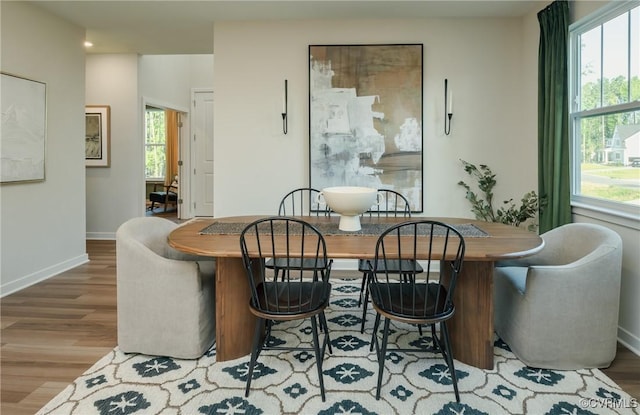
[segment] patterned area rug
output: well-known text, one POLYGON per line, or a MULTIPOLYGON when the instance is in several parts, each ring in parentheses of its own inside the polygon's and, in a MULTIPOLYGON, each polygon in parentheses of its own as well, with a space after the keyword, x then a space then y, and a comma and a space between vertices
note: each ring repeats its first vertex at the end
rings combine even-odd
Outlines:
MULTIPOLYGON (((104 357, 38 412, 38 414, 124 415, 131 414, 353 414, 492 414, 638 414, 638 403, 599 370, 558 371, 534 369, 524 366, 498 338, 495 343, 495 370, 481 370, 456 361, 461 403, 456 403, 448 371, 440 355, 429 352, 431 346, 430 329, 421 338, 415 327, 396 324, 390 341, 422 352, 394 354, 387 359, 380 401, 375 400, 377 369, 375 352, 369 352, 373 314, 367 318, 368 331, 360 335, 361 310, 357 305, 360 280, 334 280, 332 298, 327 315, 334 354, 325 356, 323 368, 327 402, 321 402, 314 356, 308 352, 265 351, 259 357, 249 398, 244 396, 248 357, 216 364, 215 347, 197 361, 121 353, 117 348, 104 357)), ((310 339, 310 324, 306 321, 301 323, 280 323, 274 329, 270 342, 294 344, 310 339)))

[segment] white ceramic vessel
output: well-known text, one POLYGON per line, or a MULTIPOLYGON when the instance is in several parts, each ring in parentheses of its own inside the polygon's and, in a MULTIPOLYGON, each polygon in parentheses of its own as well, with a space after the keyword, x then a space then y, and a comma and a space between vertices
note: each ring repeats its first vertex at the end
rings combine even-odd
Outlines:
POLYGON ((336 186, 322 189, 317 199, 323 198, 328 206, 334 211, 340 214, 339 229, 343 231, 357 231, 361 229, 360 219, 360 215, 371 208, 377 201, 377 189, 365 187, 345 186, 336 186))

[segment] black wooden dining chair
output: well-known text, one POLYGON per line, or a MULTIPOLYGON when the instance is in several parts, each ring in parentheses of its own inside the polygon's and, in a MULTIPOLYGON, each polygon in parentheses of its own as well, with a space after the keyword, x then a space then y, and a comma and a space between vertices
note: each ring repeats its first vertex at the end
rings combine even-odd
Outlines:
POLYGON ((327 345, 331 354, 329 331, 324 312, 329 303, 331 287, 329 280, 332 261, 327 259, 325 241, 321 233, 314 227, 303 220, 285 217, 271 217, 257 220, 245 227, 240 236, 240 242, 243 262, 251 289, 250 310, 257 318, 250 361, 248 369, 245 396, 248 397, 255 364, 258 357, 263 350, 314 350, 322 401, 326 401, 322 370, 323 359, 327 345), (309 319, 311 324, 312 346, 308 347, 297 345, 276 345, 271 342, 272 321, 287 321, 309 319), (265 267, 265 262, 269 257, 284 263, 286 267, 277 269, 265 267), (303 257, 315 265, 310 268, 300 267, 303 257), (322 343, 319 339, 318 325, 324 333, 322 343), (278 269, 281 275, 277 279, 274 274, 278 269), (266 336, 262 335, 266 324, 266 336))
MULTIPOLYGON (((309 187, 295 189, 286 194, 281 200, 278 212, 278 216, 315 216, 317 217, 330 215, 330 210, 324 201, 318 201, 319 190, 309 187)), ((266 264, 267 267, 275 269, 275 277, 279 275, 279 270, 288 267, 282 260, 267 259, 266 264)), ((295 259, 292 264, 297 269, 301 264, 306 269, 313 270, 316 265, 311 259, 301 259, 299 264, 295 259)), ((321 269, 327 265, 321 262, 319 265, 321 269)))
MULTIPOLYGON (((400 193, 389 189, 378 189, 378 204, 363 214, 363 216, 392 217, 400 217, 411 218, 411 213, 410 204, 406 197, 400 193)), ((405 260, 390 260, 383 264, 378 264, 378 272, 385 271, 406 278, 412 274, 403 272, 407 270, 414 270, 411 272, 420 273, 424 271, 417 261, 410 259, 405 260)), ((362 311, 361 332, 363 334, 366 320, 367 308, 369 294, 368 285, 371 279, 371 271, 367 260, 361 259, 358 262, 358 270, 363 273, 358 305, 363 307, 362 311)))
POLYGON ((379 399, 387 352, 420 352, 426 349, 414 348, 388 347, 390 339, 390 322, 394 320, 394 340, 407 330, 413 330, 415 326, 430 325, 432 338, 433 350, 441 353, 446 362, 457 402, 460 402, 453 356, 446 322, 454 315, 455 309, 453 298, 456 281, 464 259, 465 243, 463 236, 454 228, 444 223, 428 220, 416 220, 395 225, 383 232, 377 240, 375 258, 370 264, 372 280, 369 285, 372 306, 376 312, 371 348, 375 346, 378 362, 378 376, 376 399, 379 399), (418 273, 411 268, 400 272, 408 274, 409 278, 398 278, 388 271, 389 261, 399 258, 423 259, 427 265, 426 273, 418 273), (380 325, 381 317, 385 318, 380 342, 378 330, 380 325), (439 325, 439 335, 436 334, 436 325, 439 325))

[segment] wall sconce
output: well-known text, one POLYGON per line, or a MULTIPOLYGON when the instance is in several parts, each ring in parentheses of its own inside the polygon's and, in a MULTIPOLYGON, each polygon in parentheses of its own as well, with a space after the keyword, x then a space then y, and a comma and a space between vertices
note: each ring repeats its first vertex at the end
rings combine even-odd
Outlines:
POLYGON ((282 110, 283 130, 284 134, 286 135, 288 131, 288 82, 286 78, 284 81, 284 87, 283 106, 282 110))
POLYGON ((448 81, 446 78, 444 81, 444 95, 445 110, 444 129, 445 135, 449 135, 451 127, 451 120, 453 115, 452 108, 452 94, 448 90, 448 81))

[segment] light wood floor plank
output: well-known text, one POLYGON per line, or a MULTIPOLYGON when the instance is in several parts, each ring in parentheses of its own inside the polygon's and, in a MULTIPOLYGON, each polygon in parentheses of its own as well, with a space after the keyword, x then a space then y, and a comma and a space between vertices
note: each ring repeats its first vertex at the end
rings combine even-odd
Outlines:
MULTIPOLYGON (((117 340, 116 295, 116 257, 114 241, 86 241, 90 262, 35 285, 10 295, 0 300, 0 339, 1 343, 0 372, 0 413, 14 415, 33 414, 75 379, 116 346, 117 340)), ((602 371, 633 397, 640 399, 640 357, 619 344, 617 356, 611 367, 602 371)))

